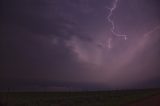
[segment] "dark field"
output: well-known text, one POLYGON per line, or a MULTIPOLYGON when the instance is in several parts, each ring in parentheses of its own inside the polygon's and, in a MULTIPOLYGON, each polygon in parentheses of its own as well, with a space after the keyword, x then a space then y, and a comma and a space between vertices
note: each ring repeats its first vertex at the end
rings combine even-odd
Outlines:
POLYGON ((145 99, 152 96, 158 95, 160 94, 160 90, 159 89, 149 90, 137 90, 111 91, 103 91, 85 92, 1 92, 0 95, 0 100, 1 106, 127 106, 134 103, 145 99))

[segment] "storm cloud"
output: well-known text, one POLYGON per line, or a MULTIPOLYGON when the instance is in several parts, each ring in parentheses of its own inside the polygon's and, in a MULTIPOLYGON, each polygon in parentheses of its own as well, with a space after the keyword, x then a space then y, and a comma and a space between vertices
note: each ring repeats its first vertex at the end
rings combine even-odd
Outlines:
POLYGON ((127 88, 129 87, 136 88, 140 85, 149 86, 160 86, 157 83, 153 84, 155 82, 159 82, 160 72, 160 51, 159 47, 160 39, 159 32, 160 34, 160 15, 159 0, 118 0, 117 7, 113 13, 111 18, 114 20, 116 32, 126 34, 128 39, 126 40, 113 34, 111 30, 111 23, 106 19, 110 12, 108 8, 112 7, 114 0, 52 0, 3 0, 2 3, 1 36, 1 66, 0 83, 7 86, 12 83, 34 82, 41 83, 54 82, 53 87, 55 83, 66 83, 73 86, 80 83, 80 86, 86 86, 86 84, 94 84, 94 87, 100 85, 105 88, 127 88), (113 47, 108 48, 108 42, 113 47))

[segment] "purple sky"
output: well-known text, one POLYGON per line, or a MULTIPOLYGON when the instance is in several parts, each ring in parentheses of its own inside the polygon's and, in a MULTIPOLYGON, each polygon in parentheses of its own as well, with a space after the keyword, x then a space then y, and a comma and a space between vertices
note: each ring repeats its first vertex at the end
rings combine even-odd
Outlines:
POLYGON ((63 87, 73 86, 84 88, 97 89, 97 85, 105 89, 146 87, 160 86, 160 60, 160 51, 159 47, 160 43, 160 0, 2 0, 2 10, 1 29, 0 33, 1 37, 1 48, 0 71, 1 69, 0 78, 0 83, 6 88, 7 86, 14 87, 21 86, 21 84, 28 86, 28 83, 34 82, 30 86, 33 86, 37 84, 41 84, 48 87, 47 84, 52 87, 63 87), (123 39, 126 34, 127 40, 123 39))

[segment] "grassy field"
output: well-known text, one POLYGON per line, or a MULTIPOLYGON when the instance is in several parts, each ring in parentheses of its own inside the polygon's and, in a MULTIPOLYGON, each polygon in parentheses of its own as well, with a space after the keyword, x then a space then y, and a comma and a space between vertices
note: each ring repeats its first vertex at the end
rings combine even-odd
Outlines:
POLYGON ((85 92, 1 92, 0 95, 0 102, 2 106, 123 106, 138 100, 145 98, 149 96, 160 94, 160 90, 156 90, 137 90, 111 91, 103 91, 85 92))

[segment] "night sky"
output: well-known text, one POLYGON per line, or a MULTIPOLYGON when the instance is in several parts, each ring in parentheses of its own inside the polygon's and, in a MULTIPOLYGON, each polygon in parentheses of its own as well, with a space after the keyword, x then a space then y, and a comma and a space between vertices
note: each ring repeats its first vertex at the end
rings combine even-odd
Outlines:
POLYGON ((160 87, 160 0, 2 0, 1 5, 1 18, 0 43, 1 49, 0 58, 0 89, 5 89, 9 88, 14 89, 28 89, 39 85, 36 89, 42 88, 51 89, 65 89, 69 88, 73 90, 78 89, 88 90, 95 89, 122 89, 156 87, 160 87))

